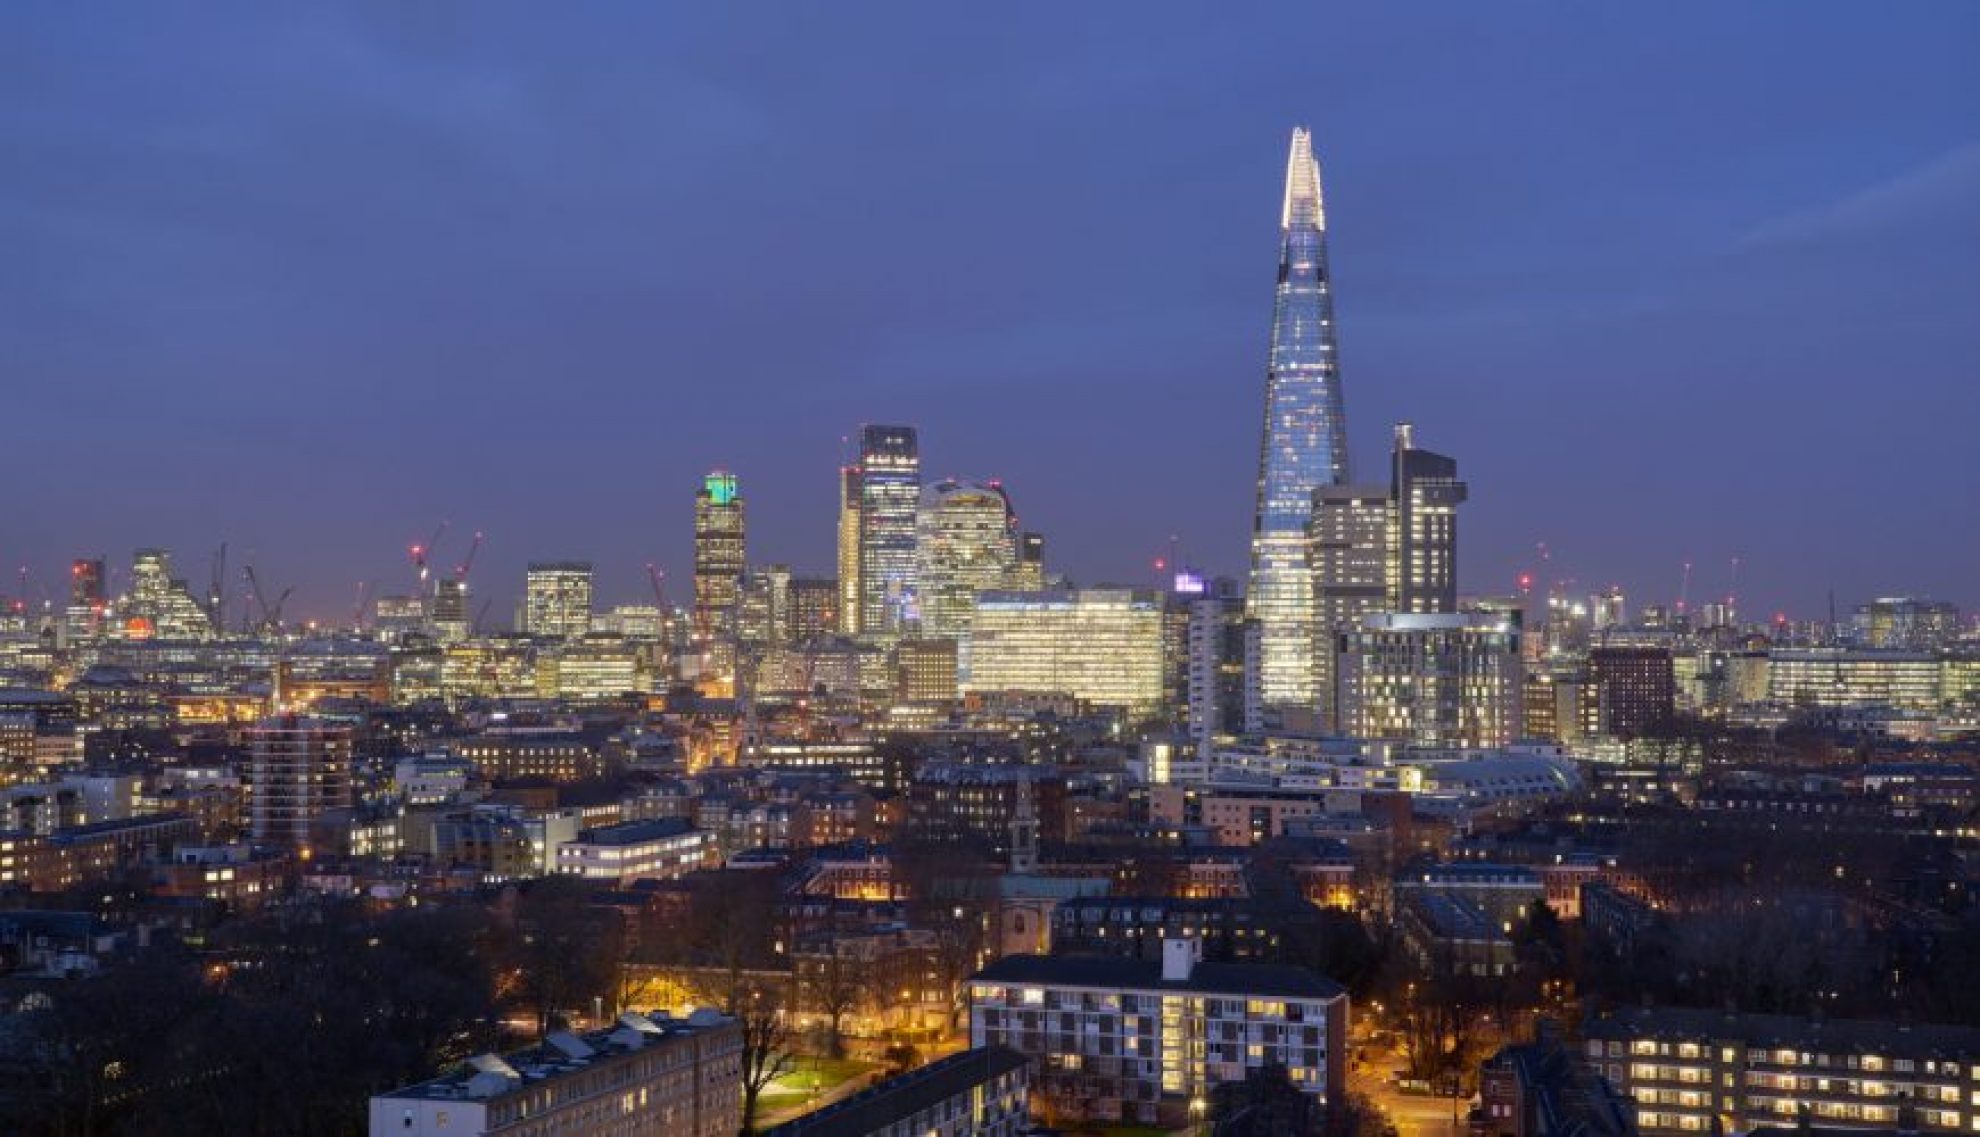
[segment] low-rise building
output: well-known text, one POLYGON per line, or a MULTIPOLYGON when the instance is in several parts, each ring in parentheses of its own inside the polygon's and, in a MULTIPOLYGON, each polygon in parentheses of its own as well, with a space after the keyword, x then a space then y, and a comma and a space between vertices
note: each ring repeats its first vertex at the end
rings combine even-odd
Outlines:
POLYGON ((1604 1080, 1575 1061, 1573 1051, 1562 1044, 1550 1023, 1542 1023, 1539 1037, 1533 1042, 1505 1047, 1481 1065, 1479 1104, 1471 1116, 1471 1137, 1634 1137, 1638 1133, 1633 1105, 1604 1080))
POLYGON ((719 850, 713 834, 692 827, 682 819, 668 818, 624 823, 585 830, 557 848, 557 871, 591 880, 628 884, 640 879, 673 879, 718 864, 719 850))
POLYGON ((1017 1137, 1028 1129, 1029 1066, 1024 1056, 1001 1046, 969 1049, 879 1083, 851 1097, 768 1130, 763 1137, 893 1137, 898 1134, 916 1137, 1017 1137))
POLYGON ((738 1021, 704 1009, 682 1019, 628 1012, 612 1028, 585 1033, 553 1032, 539 1045, 504 1056, 481 1055, 448 1075, 372 1097, 369 1111, 369 1137, 532 1137, 553 1133, 563 1137, 732 1137, 741 1127, 742 1030, 738 1021))

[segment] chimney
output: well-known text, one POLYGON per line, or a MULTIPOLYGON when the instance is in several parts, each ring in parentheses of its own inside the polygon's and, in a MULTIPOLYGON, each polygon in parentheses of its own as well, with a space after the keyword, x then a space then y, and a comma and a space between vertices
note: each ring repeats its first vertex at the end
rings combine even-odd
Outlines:
POLYGON ((1162 981, 1167 982, 1187 982, 1195 966, 1201 959, 1201 941, 1192 937, 1171 938, 1166 936, 1162 940, 1162 981))

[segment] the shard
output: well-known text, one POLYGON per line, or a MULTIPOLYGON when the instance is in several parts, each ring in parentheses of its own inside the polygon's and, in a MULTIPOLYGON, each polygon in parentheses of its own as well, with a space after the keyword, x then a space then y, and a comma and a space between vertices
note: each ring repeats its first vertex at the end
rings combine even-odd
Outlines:
POLYGON ((1268 372, 1247 613, 1257 626, 1255 666, 1257 709, 1312 711, 1319 703, 1316 651, 1325 649, 1316 624, 1314 589, 1308 551, 1308 531, 1316 489, 1349 481, 1343 398, 1338 367, 1320 171, 1307 129, 1297 127, 1292 134, 1282 215, 1280 259, 1268 372))

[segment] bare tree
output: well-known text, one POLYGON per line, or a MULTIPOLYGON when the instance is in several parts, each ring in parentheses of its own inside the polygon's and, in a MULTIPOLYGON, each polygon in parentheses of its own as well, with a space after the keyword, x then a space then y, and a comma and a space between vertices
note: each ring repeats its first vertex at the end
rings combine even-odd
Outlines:
POLYGON ((750 985, 747 990, 738 990, 736 1003, 727 1009, 741 1024, 743 1036, 742 1062, 743 1106, 741 1134, 746 1137, 754 1131, 760 1097, 766 1086, 796 1068, 791 1032, 781 991, 761 985, 750 985))

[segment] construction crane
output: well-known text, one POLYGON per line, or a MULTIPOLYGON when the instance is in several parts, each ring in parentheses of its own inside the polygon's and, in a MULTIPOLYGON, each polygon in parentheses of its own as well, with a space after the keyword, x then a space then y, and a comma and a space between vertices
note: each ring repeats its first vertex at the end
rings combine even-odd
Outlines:
POLYGON ((409 547, 409 556, 415 568, 419 593, 424 596, 430 576, 430 568, 429 559, 448 530, 450 523, 443 519, 425 544, 415 544, 409 547))
POLYGON ((268 601, 254 568, 251 564, 244 568, 244 576, 250 588, 252 596, 263 617, 254 629, 257 635, 279 634, 281 623, 281 611, 294 588, 285 588, 272 605, 268 601))
POLYGON ((1682 571, 1680 588, 1676 602, 1676 612, 1680 615, 1684 614, 1687 609, 1689 588, 1693 565, 1691 561, 1688 560, 1682 563, 1682 571))
POLYGON ((659 605, 659 641, 663 655, 673 644, 673 620, 667 619, 667 570, 647 561, 645 565, 645 577, 653 583, 653 604, 659 605))
POLYGON ((464 557, 454 570, 454 580, 464 584, 470 572, 477 554, 484 540, 484 532, 476 531, 473 535, 471 543, 464 557))
POLYGON ((208 615, 216 633, 224 633, 225 589, 225 579, 228 545, 222 540, 212 558, 208 597, 208 615))
POLYGON ((494 598, 486 598, 482 603, 477 611, 471 626, 472 635, 479 636, 485 619, 494 598))

